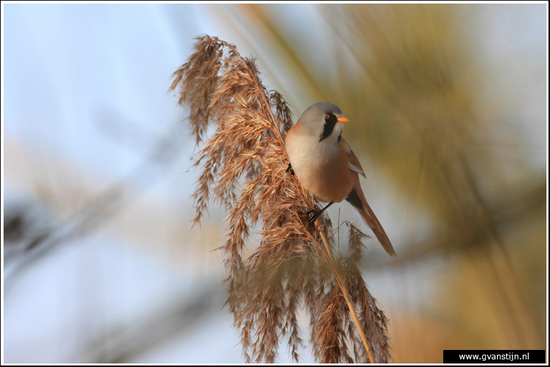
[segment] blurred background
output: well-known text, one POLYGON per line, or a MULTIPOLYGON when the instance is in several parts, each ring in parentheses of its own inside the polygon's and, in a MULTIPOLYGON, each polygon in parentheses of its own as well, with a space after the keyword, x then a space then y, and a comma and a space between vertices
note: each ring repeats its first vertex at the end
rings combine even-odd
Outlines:
MULTIPOLYGON (((195 145, 185 121, 187 111, 176 105, 178 98, 168 91, 172 74, 193 52, 194 37, 208 34, 236 44, 242 55, 255 57, 266 87, 282 92, 297 119, 306 106, 322 100, 338 104, 350 121, 343 133, 361 160, 368 178, 362 182, 368 200, 394 243, 398 257, 389 259, 375 239, 368 240, 362 276, 389 319, 394 362, 442 362, 443 349, 545 349, 547 345, 547 60, 547 3, 529 4, 349 5, 284 4, 263 5, 149 4, 2 4, 3 250, 3 357, 5 363, 137 362, 144 363, 238 363, 244 361, 230 312, 223 306, 226 296, 221 252, 213 250, 224 241, 224 213, 214 205, 200 227, 191 228, 192 192, 199 172, 191 167, 195 145)), ((348 203, 328 209, 334 224, 349 219, 371 233, 348 203)), ((279 363, 292 361, 284 342, 279 349, 279 363)), ((302 339, 309 341, 308 316, 303 313, 302 339)), ((307 345, 301 352, 301 362, 315 361, 307 345)))

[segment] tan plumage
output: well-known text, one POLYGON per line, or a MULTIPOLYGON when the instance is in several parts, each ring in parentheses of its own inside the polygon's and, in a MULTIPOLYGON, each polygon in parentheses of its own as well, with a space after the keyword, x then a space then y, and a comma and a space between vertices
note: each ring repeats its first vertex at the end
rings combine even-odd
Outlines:
POLYGON ((301 184, 318 199, 327 203, 340 202, 345 199, 355 207, 372 230, 385 250, 391 255, 396 255, 393 247, 386 233, 370 207, 365 197, 360 184, 359 174, 366 177, 359 161, 347 142, 341 136, 344 123, 348 121, 337 106, 331 103, 319 102, 306 109, 295 125, 288 131, 285 141, 287 153, 289 157, 291 166, 301 184))

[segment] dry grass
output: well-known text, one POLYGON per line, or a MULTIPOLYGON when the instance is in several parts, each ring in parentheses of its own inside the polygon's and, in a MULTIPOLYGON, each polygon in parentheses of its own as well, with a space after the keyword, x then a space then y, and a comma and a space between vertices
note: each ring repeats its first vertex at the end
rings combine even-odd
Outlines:
POLYGON ((227 303, 234 316, 234 326, 240 330, 241 341, 247 362, 274 362, 281 342, 286 342, 295 361, 299 361, 298 351, 303 342, 299 336, 297 313, 303 306, 311 316, 311 341, 317 362, 390 362, 387 319, 367 289, 357 266, 363 255, 362 233, 350 224, 347 254, 336 254, 331 221, 325 216, 320 217, 313 226, 305 213, 316 206, 315 200, 286 169, 289 161, 284 146, 284 136, 293 123, 289 108, 281 95, 264 87, 253 59, 242 57, 235 46, 208 35, 197 39, 194 53, 173 75, 172 90, 177 90, 180 104, 190 110, 189 121, 197 143, 201 148, 196 157, 195 166, 202 170, 194 195, 196 216, 194 222, 198 224, 210 201, 219 202, 228 212, 227 222, 228 234, 223 250, 228 273, 229 295, 227 303), (260 243, 249 258, 243 259, 243 251, 254 228, 260 228, 260 243), (213 125, 215 132, 205 140, 208 127, 213 125))

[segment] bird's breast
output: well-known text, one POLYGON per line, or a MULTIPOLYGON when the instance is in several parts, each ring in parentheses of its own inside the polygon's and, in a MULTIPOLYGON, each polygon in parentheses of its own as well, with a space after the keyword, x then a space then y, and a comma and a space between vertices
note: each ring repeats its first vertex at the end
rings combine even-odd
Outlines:
POLYGON ((317 137, 310 138, 306 137, 298 137, 290 132, 286 139, 286 147, 292 167, 300 183, 318 199, 325 202, 339 202, 346 198, 351 191, 355 183, 353 172, 349 168, 347 153, 336 144, 320 144, 317 137))

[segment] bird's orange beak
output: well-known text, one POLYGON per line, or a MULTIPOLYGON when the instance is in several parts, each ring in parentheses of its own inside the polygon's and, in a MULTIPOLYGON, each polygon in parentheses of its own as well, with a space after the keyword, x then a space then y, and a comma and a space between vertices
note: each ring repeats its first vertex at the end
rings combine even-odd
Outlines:
POLYGON ((343 116, 342 116, 336 120, 338 121, 336 122, 340 123, 344 123, 349 121, 349 119, 343 116))

